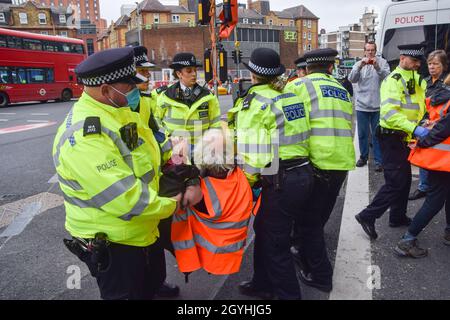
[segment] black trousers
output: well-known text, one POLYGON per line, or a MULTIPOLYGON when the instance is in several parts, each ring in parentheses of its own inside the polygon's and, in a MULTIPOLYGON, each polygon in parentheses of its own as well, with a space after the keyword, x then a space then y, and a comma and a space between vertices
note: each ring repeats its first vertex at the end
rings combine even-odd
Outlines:
POLYGON ((337 200, 337 198, 348 173, 347 171, 328 171, 316 170, 315 181, 313 192, 309 201, 305 214, 299 222, 295 224, 294 233, 294 243, 299 249, 302 261, 302 267, 304 271, 312 273, 313 279, 317 282, 324 284, 332 284, 333 269, 328 257, 324 235, 324 228, 329 219, 337 200))
POLYGON ((390 209, 390 223, 399 223, 405 220, 406 216, 408 200, 412 179, 411 166, 408 160, 410 152, 406 142, 398 135, 379 135, 379 141, 382 153, 385 183, 378 192, 370 205, 359 214, 364 219, 373 222, 382 216, 389 207, 390 209))
POLYGON ((261 207, 255 219, 254 225, 255 233, 254 260, 254 273, 252 281, 256 289, 274 292, 279 299, 288 300, 301 299, 301 293, 292 256, 290 252, 291 241, 290 236, 294 220, 300 219, 304 213, 303 207, 310 198, 313 186, 313 176, 312 169, 309 165, 304 167, 294 169, 288 172, 284 178, 281 190, 275 190, 273 186, 263 188, 261 207))
POLYGON ((98 270, 96 265, 92 262, 92 255, 87 253, 82 260, 87 264, 92 275, 96 278, 100 291, 102 300, 147 300, 152 299, 156 291, 160 288, 165 277, 165 268, 164 251, 159 241, 150 246, 142 248, 111 243, 107 249, 108 263, 103 270, 98 270))
POLYGON ((429 178, 430 188, 427 194, 425 202, 414 218, 409 228, 409 233, 417 237, 419 234, 440 211, 445 206, 447 229, 450 225, 450 172, 427 171, 429 172, 429 178))
MULTIPOLYGON (((175 254, 173 246, 171 239, 171 229, 172 219, 172 215, 171 217, 161 220, 158 226, 159 232, 160 232, 160 236, 159 240, 162 247, 164 249, 168 251, 174 256, 175 256, 175 254)), ((166 267, 166 263, 165 254, 163 254, 164 272, 164 276, 163 283, 166 279, 166 273, 167 275, 166 267)))

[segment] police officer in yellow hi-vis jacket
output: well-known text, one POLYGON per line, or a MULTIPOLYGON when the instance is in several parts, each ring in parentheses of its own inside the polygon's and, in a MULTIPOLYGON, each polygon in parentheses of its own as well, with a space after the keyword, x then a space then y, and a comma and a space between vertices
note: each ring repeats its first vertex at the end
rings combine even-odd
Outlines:
POLYGON ((293 252, 296 259, 300 264, 300 269, 299 277, 304 283, 323 291, 328 292, 332 290, 332 267, 327 254, 323 230, 332 212, 341 188, 347 176, 348 171, 355 168, 355 155, 352 131, 352 114, 353 110, 350 96, 346 89, 331 75, 333 69, 337 50, 327 48, 310 51, 304 55, 307 65, 307 76, 292 82, 286 87, 297 95, 310 113, 311 136, 310 141, 310 159, 316 170, 314 190, 309 202, 308 210, 310 219, 305 224, 296 226, 294 234, 294 243, 293 252))
POLYGON ((290 235, 294 221, 300 224, 306 219, 303 208, 309 199, 313 185, 313 174, 309 159, 309 115, 304 105, 296 95, 284 90, 286 79, 280 77, 285 71, 285 67, 281 64, 279 55, 272 49, 260 48, 253 51, 249 63, 245 65, 252 75, 252 86, 238 98, 233 108, 229 112, 229 124, 231 129, 235 130, 238 157, 243 163, 243 169, 251 185, 255 188, 262 186, 261 206, 253 225, 256 233, 254 255, 254 272, 252 280, 241 283, 239 289, 242 294, 269 299, 274 295, 279 299, 301 299, 301 293, 297 278, 293 257, 290 253, 290 235))
POLYGON ((410 164, 408 158, 410 151, 408 145, 413 135, 422 138, 428 134, 429 130, 417 125, 425 113, 425 101, 426 81, 422 81, 417 71, 420 67, 421 59, 424 55, 424 46, 419 44, 403 45, 398 47, 400 51, 400 64, 383 82, 381 88, 381 102, 380 125, 377 130, 382 156, 384 171, 385 183, 378 192, 370 205, 355 217, 369 237, 374 240, 378 237, 375 228, 375 221, 383 215, 386 210, 390 208, 389 226, 393 228, 407 226, 411 223, 411 219, 406 216, 408 199, 412 177, 410 164))
POLYGON ((136 73, 133 48, 121 48, 99 52, 89 57, 76 68, 77 77, 85 87, 83 95, 70 112, 56 135, 53 150, 54 162, 65 200, 66 216, 66 228, 74 239, 65 241, 66 246, 86 264, 97 281, 102 299, 151 299, 162 283, 164 270, 163 250, 159 243, 158 222, 172 215, 177 209, 181 194, 173 198, 158 197, 160 170, 160 152, 157 142, 137 115, 129 109, 139 104, 140 96, 136 84, 148 80, 136 73))
POLYGON ((189 53, 179 53, 174 56, 173 63, 169 66, 174 70, 174 75, 179 81, 175 84, 169 87, 158 99, 158 105, 162 124, 172 137, 185 137, 189 143, 194 144, 201 136, 204 131, 213 128, 221 128, 220 118, 221 113, 218 99, 208 90, 197 84, 197 69, 200 65, 193 54, 189 53))

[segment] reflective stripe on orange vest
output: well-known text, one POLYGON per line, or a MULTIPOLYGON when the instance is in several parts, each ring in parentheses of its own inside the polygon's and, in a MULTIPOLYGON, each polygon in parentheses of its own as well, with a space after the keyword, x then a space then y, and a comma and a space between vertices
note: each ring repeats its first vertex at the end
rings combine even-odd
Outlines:
POLYGON ((237 273, 240 269, 248 232, 248 227, 253 207, 253 198, 250 186, 244 174, 240 168, 236 168, 227 179, 204 178, 200 183, 208 213, 201 212, 192 207, 183 212, 175 214, 172 223, 172 241, 179 270, 186 273, 195 271, 202 268, 212 274, 221 275, 237 273))
MULTIPOLYGON (((429 148, 415 148, 411 153, 409 159, 411 163, 419 167, 430 170, 450 172, 450 137, 449 137, 441 143, 429 148)), ((430 97, 427 100, 427 109, 430 117, 430 121, 437 122, 445 116, 449 112, 450 106, 450 102, 434 107, 430 105, 430 97)))

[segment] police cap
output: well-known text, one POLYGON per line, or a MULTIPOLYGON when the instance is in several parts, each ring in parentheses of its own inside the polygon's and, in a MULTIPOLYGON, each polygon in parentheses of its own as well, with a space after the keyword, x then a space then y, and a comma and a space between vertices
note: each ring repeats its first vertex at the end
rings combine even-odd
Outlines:
POLYGON ((318 49, 308 52, 304 54, 304 58, 306 59, 307 65, 316 64, 327 64, 334 63, 335 59, 338 54, 339 53, 335 50, 331 48, 326 48, 324 49, 318 49))
POLYGON ((257 75, 265 77, 273 77, 282 75, 286 70, 285 66, 281 62, 279 54, 275 50, 268 48, 257 48, 252 52, 249 63, 243 63, 249 71, 257 75))
POLYGON ((90 87, 100 86, 103 84, 110 84, 123 82, 139 84, 148 81, 148 79, 136 73, 136 67, 133 48, 128 47, 124 48, 110 49, 98 52, 90 56, 76 67, 75 72, 80 82, 84 85, 90 87))
POLYGON ((148 58, 148 51, 146 47, 142 46, 138 46, 133 48, 134 49, 134 53, 136 65, 136 67, 141 68, 150 68, 156 66, 150 62, 148 58))
POLYGON ((201 67, 202 65, 197 60, 194 54, 190 53, 188 53, 182 52, 184 53, 179 53, 174 56, 172 63, 169 67, 172 69, 176 70, 180 70, 186 67, 201 67))
POLYGON ((303 69, 307 67, 306 59, 305 59, 304 56, 300 57, 296 60, 293 62, 295 63, 297 68, 299 69, 303 69))
POLYGON ((408 56, 417 59, 421 59, 424 57, 425 53, 425 46, 422 44, 407 44, 403 45, 399 45, 398 48, 400 51, 400 55, 408 56))

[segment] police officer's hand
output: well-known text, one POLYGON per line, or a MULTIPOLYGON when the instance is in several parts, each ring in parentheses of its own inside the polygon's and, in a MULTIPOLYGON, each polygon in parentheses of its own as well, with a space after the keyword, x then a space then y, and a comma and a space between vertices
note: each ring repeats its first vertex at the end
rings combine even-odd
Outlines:
POLYGON ((184 208, 188 207, 189 206, 194 206, 198 204, 203 198, 202 190, 201 189, 200 185, 191 185, 193 186, 188 186, 185 192, 182 203, 184 208))
POLYGON ((183 195, 184 194, 180 193, 174 197, 170 198, 177 201, 177 205, 174 211, 174 213, 178 212, 179 211, 181 207, 181 203, 183 196, 183 195))

